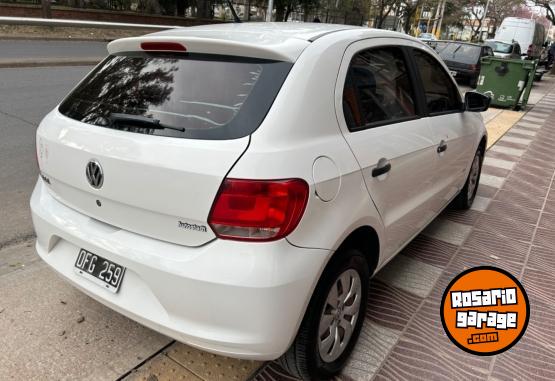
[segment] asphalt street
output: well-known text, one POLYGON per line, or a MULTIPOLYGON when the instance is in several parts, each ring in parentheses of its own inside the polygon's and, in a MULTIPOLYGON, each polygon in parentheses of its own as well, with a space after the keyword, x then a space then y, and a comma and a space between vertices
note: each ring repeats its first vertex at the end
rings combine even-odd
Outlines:
POLYGON ((31 237, 33 233, 28 205, 30 195, 38 174, 35 152, 35 131, 42 117, 55 107, 61 100, 91 68, 87 67, 59 67, 55 68, 19 68, 0 69, 0 248, 31 237))
MULTIPOLYGON (((23 59, 42 58, 70 58, 75 59, 80 58, 99 57, 103 57, 107 55, 106 42, 85 41, 60 41, 54 40, 50 41, 34 40, 0 40, 0 49, 1 53, 0 58, 3 60, 15 59, 19 60, 23 59)), ((5 74, 0 74, 3 78, 5 74)))

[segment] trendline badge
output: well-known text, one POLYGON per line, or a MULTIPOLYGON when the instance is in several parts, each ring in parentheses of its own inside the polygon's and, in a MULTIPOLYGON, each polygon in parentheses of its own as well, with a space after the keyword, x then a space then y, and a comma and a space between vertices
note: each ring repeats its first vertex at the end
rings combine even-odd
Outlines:
POLYGON ((452 280, 443 295, 440 314, 445 332, 452 342, 465 351, 477 355, 494 355, 505 351, 517 343, 524 333, 528 324, 530 313, 529 302, 526 292, 518 280, 506 271, 493 267, 486 266, 469 269, 465 271, 452 280))

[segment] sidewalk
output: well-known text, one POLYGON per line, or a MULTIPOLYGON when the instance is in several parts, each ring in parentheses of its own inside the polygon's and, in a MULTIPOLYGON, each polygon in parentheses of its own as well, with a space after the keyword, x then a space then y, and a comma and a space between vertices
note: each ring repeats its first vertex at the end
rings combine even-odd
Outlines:
MULTIPOLYGON (((464 212, 447 210, 373 279, 369 300, 370 306, 359 342, 341 378, 345 380, 428 379, 488 379, 501 380, 520 379, 555 380, 555 332, 553 328, 555 321, 555 265, 553 261, 555 249, 555 119, 555 88, 551 85, 549 94, 540 101, 487 152, 478 194, 471 210, 464 212), (529 296, 531 305, 531 319, 525 335, 511 350, 497 356, 481 357, 465 353, 452 344, 444 334, 439 315, 441 296, 449 281, 465 269, 480 265, 492 265, 509 271, 521 281, 529 296)), ((276 363, 269 363, 261 369, 254 380, 292 380, 276 363)))
POLYGON ((63 66, 90 66, 95 65, 107 56, 107 51, 106 42, 90 41, 48 41, 26 40, 14 40, 0 39, 0 49, 4 52, 0 58, 0 68, 20 67, 40 67, 63 66))

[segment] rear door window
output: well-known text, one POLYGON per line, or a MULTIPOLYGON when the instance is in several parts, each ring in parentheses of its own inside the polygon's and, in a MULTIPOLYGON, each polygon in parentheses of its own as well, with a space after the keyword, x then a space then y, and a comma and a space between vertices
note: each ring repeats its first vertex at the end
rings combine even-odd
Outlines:
POLYGON ((83 80, 79 86, 61 103, 59 111, 67 117, 92 125, 139 133, 186 138, 213 139, 232 139, 249 135, 259 126, 269 109, 292 65, 284 62, 212 55, 186 54, 162 54, 130 53, 110 56, 83 80))
POLYGON ((436 59, 429 54, 420 50, 413 49, 414 58, 420 75, 422 84, 425 94, 425 98, 428 111, 432 116, 435 115, 461 111, 462 107, 462 103, 458 89, 453 83, 448 74, 436 59))
POLYGON ((352 58, 345 82, 343 93, 343 109, 347 125, 351 131, 387 124, 416 117, 414 93, 403 53, 401 49, 393 47, 385 47, 365 50, 358 53, 352 58))

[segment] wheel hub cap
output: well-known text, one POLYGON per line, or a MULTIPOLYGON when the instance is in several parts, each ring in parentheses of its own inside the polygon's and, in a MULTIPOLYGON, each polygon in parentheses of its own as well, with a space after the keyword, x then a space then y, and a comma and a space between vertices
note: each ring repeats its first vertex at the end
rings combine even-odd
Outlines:
POLYGON ((350 269, 340 274, 332 286, 329 292, 321 315, 319 327, 318 346, 320 356, 324 362, 332 362, 338 359, 344 351, 349 342, 358 320, 362 293, 360 276, 355 270, 350 269))

